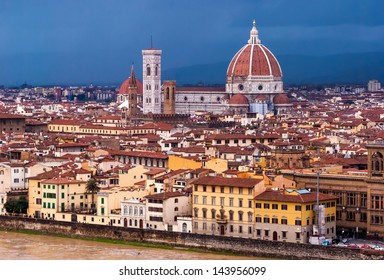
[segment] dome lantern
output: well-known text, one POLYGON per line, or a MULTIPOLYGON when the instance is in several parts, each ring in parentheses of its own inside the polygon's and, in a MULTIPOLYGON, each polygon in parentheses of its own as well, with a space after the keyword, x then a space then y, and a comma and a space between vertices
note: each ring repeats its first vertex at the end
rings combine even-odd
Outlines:
POLYGON ((257 44, 261 44, 261 41, 258 36, 258 31, 256 27, 256 22, 257 21, 253 20, 253 26, 250 32, 250 39, 248 40, 248 44, 252 44, 253 45, 257 44))

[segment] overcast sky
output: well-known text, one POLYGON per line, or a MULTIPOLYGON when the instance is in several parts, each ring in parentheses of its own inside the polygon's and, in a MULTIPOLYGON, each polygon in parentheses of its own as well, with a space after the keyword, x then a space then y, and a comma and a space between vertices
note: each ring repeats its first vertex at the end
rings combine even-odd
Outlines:
POLYGON ((255 19, 261 40, 276 56, 290 54, 321 55, 362 52, 382 52, 384 48, 384 0, 324 0, 320 1, 294 0, 123 0, 0 0, 0 84, 17 85, 25 81, 32 84, 75 83, 118 83, 127 77, 133 61, 137 73, 141 74, 141 49, 150 47, 152 38, 153 46, 163 50, 163 69, 200 64, 207 64, 231 60, 232 56, 247 42, 253 19, 255 19))

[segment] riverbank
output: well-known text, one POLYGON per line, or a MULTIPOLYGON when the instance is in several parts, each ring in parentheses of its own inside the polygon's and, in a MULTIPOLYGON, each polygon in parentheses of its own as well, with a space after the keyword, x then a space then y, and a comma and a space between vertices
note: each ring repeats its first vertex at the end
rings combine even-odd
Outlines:
POLYGON ((212 254, 208 252, 196 252, 180 249, 167 249, 138 246, 133 246, 126 244, 103 242, 77 238, 59 237, 51 235, 43 234, 26 233, 14 231, 0 231, 1 236, 0 243, 0 260, 100 260, 104 261, 115 260, 171 260, 175 259, 180 260, 249 260, 253 261, 258 259, 244 256, 234 256, 222 254, 212 254))
POLYGON ((192 250, 199 250, 247 256, 252 257, 274 259, 297 259, 301 260, 314 259, 319 260, 323 259, 336 260, 383 260, 384 256, 373 252, 368 252, 357 249, 353 249, 340 247, 320 246, 313 245, 259 240, 240 238, 184 233, 150 230, 135 229, 109 226, 102 226, 78 223, 62 222, 5 216, 0 216, 0 229, 7 230, 23 230, 34 232, 71 237, 105 240, 116 242, 140 243, 155 246, 165 246, 165 248, 188 248, 192 250))
MULTIPOLYGON (((232 256, 237 258, 248 257, 240 254, 235 254, 226 252, 214 251, 210 251, 202 249, 193 248, 175 247, 168 245, 138 242, 130 241, 118 240, 103 238, 95 238, 79 236, 70 236, 62 234, 50 233, 31 230, 23 229, 0 229, 0 232, 7 233, 15 233, 28 235, 39 236, 48 236, 69 239, 87 241, 96 242, 105 244, 120 245, 141 248, 157 249, 187 252, 205 254, 210 254, 220 256, 220 255, 230 257, 232 256)), ((258 258, 251 258, 254 259, 260 259, 258 258)))

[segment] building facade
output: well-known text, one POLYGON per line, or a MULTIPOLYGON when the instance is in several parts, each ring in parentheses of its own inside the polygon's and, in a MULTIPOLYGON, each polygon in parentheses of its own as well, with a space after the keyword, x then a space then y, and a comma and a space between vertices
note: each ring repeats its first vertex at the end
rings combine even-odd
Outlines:
MULTIPOLYGON (((319 235, 318 227, 318 223, 316 215, 316 192, 304 190, 268 190, 255 197, 255 238, 258 239, 299 243, 308 243, 312 235, 319 235)), ((323 194, 319 194, 319 204, 324 206, 324 212, 321 220, 321 224, 324 229, 321 234, 324 238, 331 239, 336 236, 336 197, 331 195, 323 194)))
POLYGON ((234 178, 227 178, 206 176, 200 178, 193 182, 192 221, 193 232, 195 233, 216 235, 237 237, 254 238, 254 196, 264 191, 264 181, 260 179, 234 178))

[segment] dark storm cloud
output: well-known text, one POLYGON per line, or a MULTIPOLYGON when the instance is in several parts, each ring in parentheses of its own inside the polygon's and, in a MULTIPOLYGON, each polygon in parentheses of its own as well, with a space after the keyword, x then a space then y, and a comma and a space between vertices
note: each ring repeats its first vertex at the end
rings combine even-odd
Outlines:
POLYGON ((377 52, 384 49, 384 17, 381 16, 384 5, 383 1, 330 0, 316 1, 292 0, 242 0, 238 1, 226 0, 209 1, 201 0, 190 1, 152 0, 85 0, 81 1, 69 0, 54 1, 44 0, 27 1, 15 0, 1 0, 0 5, 0 84, 17 84, 26 80, 32 83, 48 84, 53 83, 112 83, 121 81, 128 75, 131 63, 135 62, 139 76, 141 71, 141 50, 150 46, 152 37, 154 46, 163 50, 163 69, 199 64, 206 64, 229 61, 235 52, 247 42, 253 19, 256 19, 261 39, 276 55, 293 54, 320 55, 359 52, 377 52))

